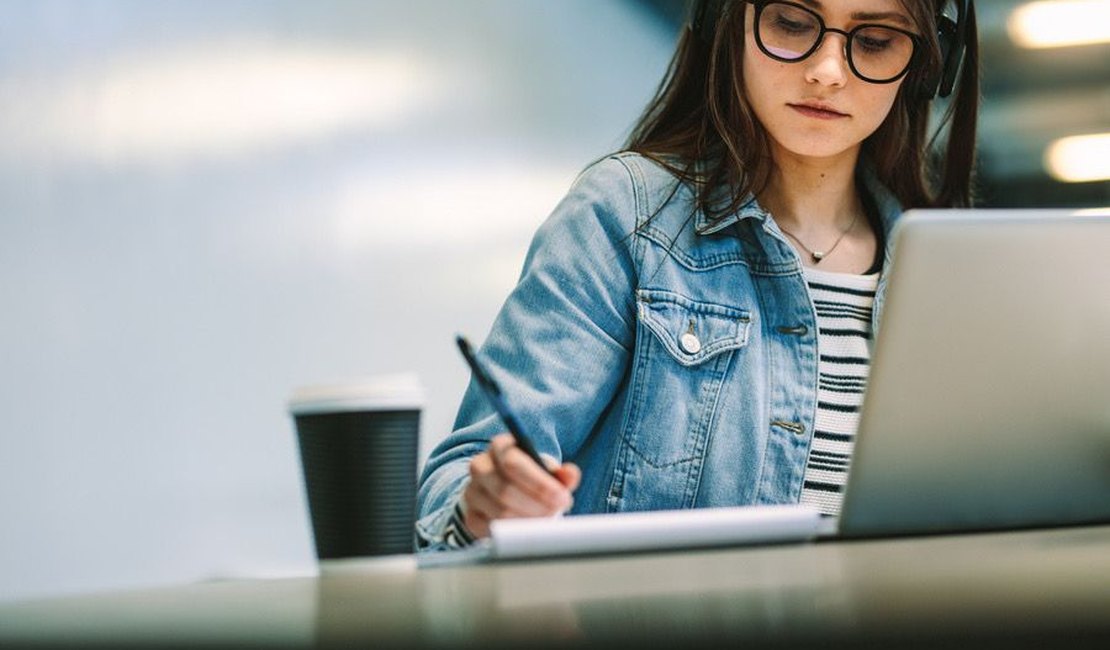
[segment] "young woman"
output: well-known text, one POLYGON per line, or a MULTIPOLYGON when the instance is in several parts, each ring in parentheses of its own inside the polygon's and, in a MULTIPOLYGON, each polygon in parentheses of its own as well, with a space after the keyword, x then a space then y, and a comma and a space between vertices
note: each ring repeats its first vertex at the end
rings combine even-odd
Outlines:
POLYGON ((659 92, 634 130, 626 150, 589 166, 535 237, 521 277, 480 350, 538 450, 550 457, 547 472, 518 449, 473 381, 463 400, 454 431, 430 456, 420 481, 417 541, 421 549, 456 547, 488 535, 492 519, 583 513, 807 502, 836 515, 868 370, 870 341, 881 314, 889 232, 904 208, 969 205, 978 90, 975 14, 968 0, 791 0, 699 2, 659 92), (943 153, 927 137, 933 98, 948 95, 958 75, 943 153))

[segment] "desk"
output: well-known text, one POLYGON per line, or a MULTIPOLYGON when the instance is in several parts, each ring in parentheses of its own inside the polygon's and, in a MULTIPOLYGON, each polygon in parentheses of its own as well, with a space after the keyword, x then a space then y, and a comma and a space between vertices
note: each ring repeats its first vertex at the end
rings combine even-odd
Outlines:
POLYGON ((288 647, 352 643, 365 647, 426 646, 535 646, 538 639, 554 645, 614 645, 615 640, 647 641, 653 646, 685 648, 707 642, 734 647, 861 647, 1050 647, 1047 642, 1070 641, 1065 647, 1110 647, 1110 526, 1050 530, 722 549, 416 569, 412 559, 331 564, 319 577, 217 582, 169 588, 11 604, 0 607, 0 648, 13 644, 133 646, 201 645, 288 647))

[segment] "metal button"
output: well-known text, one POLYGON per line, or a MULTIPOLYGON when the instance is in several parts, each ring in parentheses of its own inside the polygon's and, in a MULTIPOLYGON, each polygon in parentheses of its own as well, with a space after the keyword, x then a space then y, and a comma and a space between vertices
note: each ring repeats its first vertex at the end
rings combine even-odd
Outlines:
POLYGON ((793 433, 798 436, 804 436, 806 432, 806 428, 803 422, 792 422, 781 420, 774 420, 771 422, 772 426, 777 426, 792 432, 793 433))
POLYGON ((804 325, 799 325, 797 326, 780 326, 776 328, 779 333, 788 335, 803 336, 808 333, 808 328, 804 325))
POLYGON ((690 354, 696 354, 701 350, 702 346, 700 341, 696 335, 690 332, 686 332, 679 338, 680 345, 684 351, 690 354))

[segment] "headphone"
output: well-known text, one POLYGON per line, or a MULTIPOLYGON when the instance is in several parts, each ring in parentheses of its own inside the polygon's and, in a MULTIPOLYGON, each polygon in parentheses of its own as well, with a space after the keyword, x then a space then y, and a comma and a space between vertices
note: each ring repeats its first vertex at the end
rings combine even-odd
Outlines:
POLYGON ((937 35, 940 47, 942 66, 940 73, 925 79, 922 86, 922 96, 928 100, 938 96, 945 98, 952 94, 964 57, 967 40, 967 24, 974 9, 971 0, 947 0, 936 17, 937 35))
MULTIPOLYGON (((937 35, 940 47, 942 66, 939 72, 924 79, 921 88, 921 97, 928 100, 936 97, 949 97, 953 91, 966 49, 968 16, 973 12, 973 0, 946 0, 936 17, 937 35)), ((712 43, 717 21, 727 0, 695 0, 691 21, 691 30, 704 43, 712 43)))

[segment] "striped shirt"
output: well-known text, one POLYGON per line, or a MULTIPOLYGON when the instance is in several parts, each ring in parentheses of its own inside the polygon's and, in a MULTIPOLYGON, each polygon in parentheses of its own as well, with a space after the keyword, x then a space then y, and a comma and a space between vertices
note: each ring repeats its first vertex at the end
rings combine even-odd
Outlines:
POLYGON ((879 274, 858 275, 828 272, 806 267, 805 276, 817 316, 819 352, 817 406, 813 438, 805 469, 800 503, 816 506, 825 515, 839 515, 850 458, 859 421, 859 413, 870 365, 872 310, 879 274))

